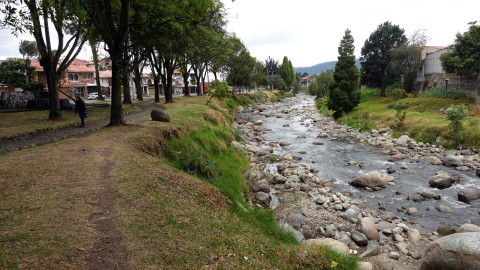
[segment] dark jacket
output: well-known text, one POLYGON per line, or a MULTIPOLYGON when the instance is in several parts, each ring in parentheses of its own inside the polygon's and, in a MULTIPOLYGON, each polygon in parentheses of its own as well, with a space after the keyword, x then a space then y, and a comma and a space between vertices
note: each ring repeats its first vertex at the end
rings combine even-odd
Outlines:
POLYGON ((85 102, 81 99, 77 101, 75 101, 75 113, 84 112, 86 111, 86 106, 85 102))

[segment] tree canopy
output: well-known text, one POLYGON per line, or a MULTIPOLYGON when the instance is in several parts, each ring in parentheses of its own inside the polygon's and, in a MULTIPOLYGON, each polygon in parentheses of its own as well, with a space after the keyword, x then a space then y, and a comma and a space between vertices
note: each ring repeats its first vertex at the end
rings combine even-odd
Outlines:
POLYGON ((379 25, 377 29, 373 32, 365 42, 361 50, 361 57, 360 57, 362 69, 361 70, 361 83, 373 87, 379 87, 381 90, 381 96, 384 97, 386 87, 391 84, 400 79, 400 73, 394 69, 390 68, 390 62, 392 59, 392 51, 406 41, 406 38, 404 34, 404 29, 401 29, 398 25, 394 25, 388 21, 379 25))

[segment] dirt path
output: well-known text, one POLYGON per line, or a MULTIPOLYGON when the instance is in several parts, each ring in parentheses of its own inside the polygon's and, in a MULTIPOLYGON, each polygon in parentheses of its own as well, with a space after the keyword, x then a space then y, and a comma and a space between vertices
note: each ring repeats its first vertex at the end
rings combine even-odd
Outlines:
POLYGON ((112 153, 111 145, 108 148, 102 149, 102 156, 103 160, 100 169, 100 181, 95 189, 93 196, 97 197, 98 207, 100 210, 95 212, 89 217, 89 221, 96 229, 98 239, 93 246, 88 252, 85 269, 97 270, 110 269, 129 269, 127 264, 128 260, 128 252, 123 241, 123 235, 116 229, 116 220, 117 210, 115 207, 114 200, 116 192, 112 185, 111 171, 115 164, 111 159, 112 153))
MULTIPOLYGON (((105 126, 109 123, 109 119, 104 119, 88 123, 87 123, 85 128, 73 127, 65 128, 46 133, 37 134, 29 137, 13 141, 9 141, 0 145, 0 152, 11 151, 16 151, 27 148, 50 143, 60 139, 72 136, 76 136, 96 131, 105 126)), ((151 100, 135 104, 138 107, 142 110, 124 116, 124 120, 128 121, 144 117, 150 115, 151 110, 158 109, 160 105, 155 104, 153 99, 151 100)))

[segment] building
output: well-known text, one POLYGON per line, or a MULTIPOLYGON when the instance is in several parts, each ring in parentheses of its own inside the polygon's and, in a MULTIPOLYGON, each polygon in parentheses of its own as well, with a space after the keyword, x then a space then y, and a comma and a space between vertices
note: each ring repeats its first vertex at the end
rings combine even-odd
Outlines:
MULTIPOLYGON (((83 99, 87 98, 89 93, 94 92, 92 87, 95 86, 94 75, 95 71, 83 65, 76 65, 72 63, 67 69, 63 75, 61 81, 60 80, 59 97, 60 99, 64 99, 77 97, 77 96, 83 99)), ((33 73, 34 80, 47 84, 47 77, 42 67, 39 62, 32 61, 30 66, 35 67, 35 71, 33 73)))
POLYGON ((478 88, 477 78, 475 77, 462 76, 455 73, 446 73, 443 69, 441 62, 441 55, 452 50, 448 47, 439 47, 427 46, 424 54, 422 52, 422 58, 423 62, 418 71, 414 90, 419 91, 422 87, 424 83, 428 83, 428 85, 435 85, 438 87, 444 87, 449 89, 453 89, 458 92, 462 92, 468 97, 474 98, 477 103, 480 103, 480 94, 478 88))

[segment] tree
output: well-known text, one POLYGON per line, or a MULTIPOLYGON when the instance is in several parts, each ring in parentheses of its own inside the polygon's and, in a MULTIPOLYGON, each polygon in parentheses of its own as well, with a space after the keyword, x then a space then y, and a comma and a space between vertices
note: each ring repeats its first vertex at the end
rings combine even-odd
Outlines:
POLYGON ((31 76, 34 68, 30 66, 30 60, 26 59, 25 61, 19 60, 7 60, 1 63, 0 64, 0 82, 8 85, 12 85, 16 87, 20 87, 26 83, 25 71, 25 67, 27 67, 27 76, 31 76))
POLYGON ((360 94, 357 90, 358 86, 358 76, 359 78, 358 70, 355 64, 354 45, 354 40, 350 30, 347 29, 338 49, 339 54, 333 75, 334 80, 329 86, 330 96, 327 105, 329 109, 336 112, 332 115, 336 118, 339 118, 343 112, 347 113, 354 109, 360 103, 360 94))
POLYGON ((93 60, 95 68, 95 78, 97 87, 98 99, 100 100, 104 100, 103 93, 100 80, 99 69, 99 61, 98 52, 99 40, 98 42, 99 38, 100 37, 92 35, 88 40, 90 45, 93 57, 93 60))
POLYGON ((283 89, 285 86, 285 84, 283 80, 280 76, 281 75, 270 75, 272 76, 267 76, 268 85, 271 85, 273 89, 283 89))
POLYGON ((305 72, 300 76, 305 77, 309 75, 307 72, 305 72))
POLYGON ((24 60, 26 58, 31 58, 38 57, 39 53, 36 41, 21 40, 19 47, 19 51, 22 55, 24 60))
POLYGON ((319 74, 315 76, 313 82, 309 84, 308 88, 310 94, 316 95, 317 98, 325 98, 328 94, 328 86, 334 81, 333 76, 334 69, 328 69, 325 71, 323 71, 319 74))
POLYGON ((379 87, 381 90, 381 96, 386 97, 385 89, 389 85, 400 79, 400 74, 390 67, 390 62, 392 59, 392 51, 406 41, 404 30, 397 25, 393 25, 388 21, 379 25, 377 29, 373 32, 365 42, 361 50, 362 57, 360 57, 362 69, 361 70, 361 83, 374 87, 379 87))
POLYGON ((446 72, 469 76, 477 76, 477 87, 480 92, 480 26, 477 21, 469 23, 470 26, 468 31, 462 34, 458 33, 455 40, 454 44, 451 46, 452 52, 441 54, 441 60, 443 68, 446 72))
POLYGON ((397 47, 392 51, 392 59, 390 63, 390 69, 395 70, 396 74, 397 73, 403 74, 403 83, 404 89, 408 92, 412 92, 414 88, 415 79, 416 79, 419 68, 422 64, 422 51, 426 45, 426 44, 429 39, 427 35, 425 29, 419 29, 412 34, 408 39, 397 47))
POLYGON ((18 1, 12 0, 3 0, 1 10, 5 15, 4 20, 0 24, 9 26, 15 34, 19 32, 29 31, 35 38, 40 56, 39 61, 44 70, 46 76, 49 93, 49 120, 56 120, 62 119, 62 113, 60 108, 59 93, 59 83, 63 75, 67 68, 77 56, 86 40, 86 34, 91 29, 91 24, 80 19, 78 15, 78 7, 74 1, 61 0, 53 1, 46 1, 26 0, 22 1, 23 6, 18 6, 18 1), (58 44, 56 51, 52 47, 50 36, 50 27, 49 20, 53 23, 58 39, 58 44), (71 36, 65 44, 65 33, 71 36))
POLYGON ((280 66, 278 60, 274 60, 269 55, 268 57, 264 62, 264 66, 267 73, 267 76, 274 75, 280 75, 280 66))
POLYGON ((280 71, 280 75, 283 80, 284 80, 286 88, 290 89, 292 85, 295 80, 295 75, 291 61, 289 60, 287 56, 284 56, 280 71))

